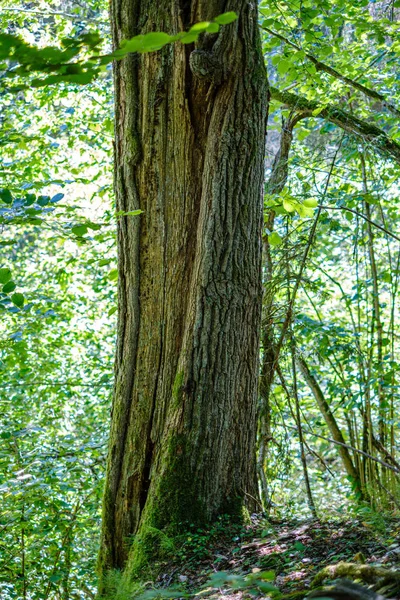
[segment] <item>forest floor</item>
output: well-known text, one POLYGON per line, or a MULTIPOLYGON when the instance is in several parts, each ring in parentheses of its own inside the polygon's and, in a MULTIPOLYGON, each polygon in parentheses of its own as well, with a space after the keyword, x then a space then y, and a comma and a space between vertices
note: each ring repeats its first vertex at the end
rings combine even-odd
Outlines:
MULTIPOLYGON (((236 589, 226 580, 226 576, 238 575, 238 588, 245 579, 266 576, 285 598, 300 598, 308 592, 315 576, 325 567, 343 562, 355 565, 370 565, 400 571, 400 520, 380 521, 378 526, 358 520, 326 521, 282 521, 264 520, 254 517, 252 524, 238 530, 222 523, 206 534, 196 530, 187 539, 173 563, 166 563, 155 587, 172 589, 176 586, 190 595, 209 586, 210 576, 218 582, 218 573, 225 572, 225 579, 220 577, 221 587, 217 589, 214 582, 209 595, 227 600, 239 600, 247 595, 248 590, 236 589)), ((390 589, 389 598, 400 598, 400 586, 390 589)), ((252 589, 253 597, 266 597, 263 592, 252 589)))

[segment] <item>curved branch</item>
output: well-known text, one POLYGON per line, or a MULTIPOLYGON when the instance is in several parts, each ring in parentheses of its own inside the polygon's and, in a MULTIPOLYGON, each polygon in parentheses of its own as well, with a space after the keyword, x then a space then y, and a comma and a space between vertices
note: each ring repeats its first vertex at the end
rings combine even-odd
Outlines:
POLYGON ((324 119, 330 121, 344 130, 360 137, 369 143, 373 144, 376 149, 382 154, 391 158, 400 165, 400 144, 390 139, 384 131, 375 125, 368 123, 333 105, 322 105, 314 101, 311 101, 290 92, 284 92, 274 87, 270 87, 271 98, 275 99, 290 107, 306 112, 311 116, 324 119))
MULTIPOLYGON (((340 80, 344 83, 362 92, 366 96, 379 101, 394 114, 398 117, 400 116, 400 110, 385 98, 383 94, 365 86, 357 81, 350 78, 342 74, 332 67, 320 61, 315 57, 309 53, 305 53, 306 58, 313 63, 317 70, 326 72, 328 74, 340 80)), ((302 48, 282 35, 266 27, 261 27, 261 29, 272 35, 298 51, 302 51, 302 48)))

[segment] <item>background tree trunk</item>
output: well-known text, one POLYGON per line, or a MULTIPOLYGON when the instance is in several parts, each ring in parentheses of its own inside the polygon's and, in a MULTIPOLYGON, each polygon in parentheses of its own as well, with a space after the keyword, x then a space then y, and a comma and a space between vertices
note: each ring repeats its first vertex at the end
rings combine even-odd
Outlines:
POLYGON ((255 465, 258 360, 261 304, 261 244, 263 163, 267 110, 267 82, 257 24, 257 5, 243 0, 202 0, 194 1, 111 0, 111 13, 114 43, 147 31, 179 32, 197 22, 209 19, 233 9, 240 18, 216 34, 205 34, 195 46, 175 44, 155 53, 132 55, 115 65, 115 186, 118 211, 144 210, 140 217, 121 216, 118 227, 119 271, 119 315, 115 386, 103 512, 100 573, 115 568, 138 566, 146 539, 162 545, 157 534, 175 533, 192 523, 203 526, 222 513, 238 514, 244 504, 254 509, 258 498, 255 465), (128 537, 134 535, 139 542, 129 550, 128 537))

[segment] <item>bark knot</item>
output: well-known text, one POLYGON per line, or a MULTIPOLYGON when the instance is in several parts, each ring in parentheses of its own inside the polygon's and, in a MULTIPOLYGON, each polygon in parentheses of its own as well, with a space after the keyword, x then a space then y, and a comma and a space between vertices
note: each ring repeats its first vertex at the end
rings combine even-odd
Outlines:
POLYGON ((200 79, 211 82, 217 85, 221 83, 224 77, 223 69, 222 65, 213 52, 199 49, 192 51, 189 57, 189 62, 190 68, 194 76, 200 79))

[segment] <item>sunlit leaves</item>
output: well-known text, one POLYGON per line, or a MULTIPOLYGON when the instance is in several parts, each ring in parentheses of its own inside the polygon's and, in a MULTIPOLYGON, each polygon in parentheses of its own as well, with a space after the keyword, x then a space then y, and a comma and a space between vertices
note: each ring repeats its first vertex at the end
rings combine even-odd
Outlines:
POLYGON ((24 305, 25 300, 23 294, 19 293, 15 293, 11 295, 11 300, 18 308, 22 308, 24 305))
POLYGON ((282 238, 277 232, 273 232, 268 235, 268 239, 269 243, 272 247, 280 246, 282 243, 282 238))
POLYGON ((12 276, 11 271, 9 268, 3 268, 5 267, 1 268, 0 269, 0 284, 6 284, 10 281, 12 276))
POLYGON ((218 16, 214 19, 218 24, 225 25, 229 24, 233 22, 237 19, 237 16, 235 12, 231 11, 232 12, 227 12, 222 14, 218 16))
MULTIPOLYGON (((207 33, 218 33, 220 25, 228 25, 237 19, 237 15, 233 12, 227 12, 216 17, 213 21, 201 22, 193 25, 187 32, 183 32, 173 35, 163 32, 151 32, 123 41, 118 49, 112 53, 101 55, 100 51, 104 41, 100 35, 96 32, 85 33, 76 38, 66 38, 62 40, 62 48, 49 46, 42 48, 30 45, 19 36, 7 33, 0 34, 0 60, 8 61, 14 65, 6 71, 5 78, 27 76, 33 72, 48 73, 47 77, 35 77, 30 82, 30 86, 37 88, 62 82, 81 85, 88 85, 100 73, 101 67, 110 63, 114 60, 120 60, 130 53, 141 53, 154 52, 160 50, 168 44, 176 42, 187 44, 197 41, 200 34, 207 33)), ((23 83, 14 89, 24 89, 28 85, 23 83)))
POLYGON ((312 197, 303 197, 301 196, 297 197, 293 195, 286 189, 279 195, 267 197, 266 203, 266 207, 272 209, 277 214, 287 214, 292 215, 297 214, 302 218, 308 218, 313 216, 315 208, 317 207, 318 203, 317 199, 312 197))

